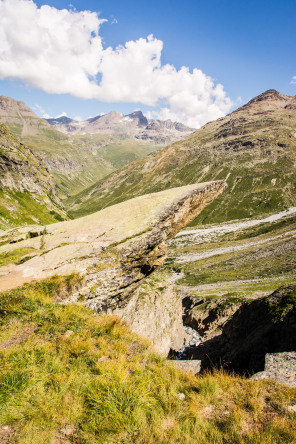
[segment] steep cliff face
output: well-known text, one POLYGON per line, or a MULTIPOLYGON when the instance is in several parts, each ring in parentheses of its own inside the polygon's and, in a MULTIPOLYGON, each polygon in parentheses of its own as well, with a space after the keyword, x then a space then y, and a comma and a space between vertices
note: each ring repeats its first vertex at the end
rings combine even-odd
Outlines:
MULTIPOLYGON (((264 370, 266 354, 289 352, 295 352, 296 348, 296 286, 294 284, 279 288, 270 295, 251 302, 245 302, 224 326, 221 335, 204 342, 194 353, 194 357, 202 360, 202 368, 221 367, 241 373, 253 374, 264 370)), ((296 372, 293 376, 294 384, 296 381, 296 372)), ((282 367, 278 361, 278 370, 282 367)), ((271 372, 267 365, 266 372, 271 372)))
POLYGON ((145 282, 139 289, 135 291, 128 303, 123 309, 117 309, 113 312, 128 324, 127 325, 136 333, 150 339, 155 349, 160 354, 167 356, 170 350, 180 350, 183 345, 186 334, 184 330, 182 319, 182 302, 177 289, 171 281, 171 275, 161 271, 155 271, 145 282))
POLYGON ((83 215, 100 208, 149 192, 153 192, 190 183, 211 180, 226 179, 229 186, 227 191, 222 195, 200 215, 197 222, 207 223, 218 222, 268 214, 296 205, 296 173, 295 169, 296 149, 296 104, 295 97, 290 97, 270 89, 228 116, 207 124, 183 140, 126 166, 69 200, 69 209, 74 217, 83 215))
MULTIPOLYGON (((139 197, 77 220, 45 226, 33 226, 7 231, 0 235, 0 260, 2 255, 5 265, 0 268, 0 291, 11 289, 36 280, 40 280, 56 275, 69 275, 77 272, 80 277, 80 287, 69 294, 64 302, 82 303, 98 312, 109 312, 126 309, 131 314, 132 299, 135 292, 150 274, 166 261, 167 242, 171 238, 194 218, 198 213, 225 189, 225 181, 218 181, 177 188, 139 197)), ((155 324, 147 327, 146 331, 150 331, 152 336, 160 336, 155 324)), ((156 310, 153 303, 147 303, 146 307, 147 321, 150 313, 156 310)), ((182 325, 181 311, 176 310, 178 322, 182 325)), ((169 339, 161 348, 168 350, 168 346, 173 341, 169 339)), ((169 290, 167 295, 171 300, 176 298, 169 290)), ((171 307, 170 311, 173 312, 173 304, 169 303, 171 307)), ((137 307, 141 305, 137 297, 137 307)), ((135 321, 130 323, 137 323, 135 311, 135 321)), ((171 325, 168 319, 167 328, 171 325)), ((142 314, 140 318, 146 318, 142 314)))
POLYGON ((58 198, 52 177, 44 166, 41 160, 15 138, 9 131, 5 125, 0 124, 0 228, 6 228, 10 226, 26 223, 38 222, 49 223, 66 218, 66 214, 58 198))

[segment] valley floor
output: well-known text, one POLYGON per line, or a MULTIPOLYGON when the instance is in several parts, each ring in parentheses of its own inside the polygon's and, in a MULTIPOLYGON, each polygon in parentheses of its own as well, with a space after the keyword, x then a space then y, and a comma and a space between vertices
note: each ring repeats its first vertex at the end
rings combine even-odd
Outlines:
POLYGON ((178 284, 193 292, 197 296, 210 297, 226 295, 241 297, 256 297, 269 294, 281 285, 296 282, 296 207, 284 211, 265 218, 233 222, 207 227, 181 231, 171 242, 167 267, 183 271, 182 278, 177 280, 178 284))

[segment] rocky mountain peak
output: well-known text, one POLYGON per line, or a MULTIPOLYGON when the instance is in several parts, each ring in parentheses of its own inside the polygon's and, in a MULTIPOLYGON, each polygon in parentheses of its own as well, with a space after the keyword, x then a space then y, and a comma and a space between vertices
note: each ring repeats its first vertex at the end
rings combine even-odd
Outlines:
POLYGON ((138 120, 138 125, 141 126, 147 126, 148 124, 148 119, 143 115, 142 111, 136 111, 132 113, 125 116, 126 117, 130 118, 134 120, 138 120))
POLYGON ((74 120, 66 116, 62 116, 60 117, 47 119, 47 122, 51 124, 51 125, 58 124, 69 124, 74 120))
POLYGON ((15 100, 12 98, 4 96, 0 96, 0 116, 8 116, 19 115, 23 117, 27 117, 38 118, 38 117, 24 102, 15 100))
POLYGON ((274 89, 269 89, 251 100, 245 105, 241 109, 253 107, 257 108, 258 107, 263 108, 263 110, 271 109, 282 108, 294 97, 292 96, 288 96, 284 94, 280 93, 274 89))
POLYGON ((53 119, 47 119, 48 123, 58 130, 65 133, 82 134, 106 134, 110 135, 123 134, 138 141, 144 141, 156 145, 167 145, 181 139, 187 135, 191 134, 194 130, 178 122, 173 122, 170 120, 163 121, 159 120, 147 119, 142 112, 139 110, 126 115, 113 111, 103 115, 96 116, 85 121, 77 122, 66 117, 53 119))

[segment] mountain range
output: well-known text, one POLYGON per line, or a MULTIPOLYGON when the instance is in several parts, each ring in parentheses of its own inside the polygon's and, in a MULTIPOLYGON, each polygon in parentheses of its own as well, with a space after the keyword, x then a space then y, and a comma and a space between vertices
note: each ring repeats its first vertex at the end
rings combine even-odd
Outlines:
POLYGON ((138 158, 147 155, 163 146, 188 135, 192 130, 181 124, 176 123, 147 120, 141 112, 135 112, 126 117, 114 111, 104 116, 98 116, 85 122, 76 122, 66 117, 49 120, 50 123, 40 118, 24 103, 8 97, 0 96, 0 121, 9 127, 12 133, 16 136, 34 152, 40 156, 46 166, 54 177, 59 196, 64 199, 88 187, 117 169, 138 158))
POLYGON ((273 90, 268 90, 227 116, 207 124, 184 139, 125 166, 69 199, 66 204, 72 216, 77 217, 137 196, 191 183, 225 179, 229 188, 211 205, 202 212, 195 223, 211 223, 262 215, 285 209, 296 204, 296 183, 295 166, 296 144, 296 96, 288 96, 273 90))
POLYGON ((178 122, 173 122, 170 120, 163 121, 159 120, 147 119, 141 111, 136 111, 130 114, 126 115, 113 111, 109 112, 111 113, 94 117, 84 121, 76 121, 64 116, 54 119, 46 119, 53 127, 62 132, 67 133, 84 135, 87 134, 99 134, 118 135, 132 137, 138 140, 149 141, 161 145, 168 144, 174 141, 180 140, 194 131, 194 129, 188 127, 178 122))
POLYGON ((223 442, 295 442, 295 369, 296 287, 295 282, 296 216, 296 98, 269 89, 231 114, 208 124, 167 147, 138 139, 153 126, 173 126, 172 132, 178 131, 175 124, 149 122, 140 112, 125 116, 113 112, 78 124, 64 117, 50 123, 38 118, 24 103, 1 97, 0 105, 0 159, 0 354, 3 370, 0 376, 0 442, 130 442, 192 442, 196 443, 223 442), (190 223, 199 227, 179 232, 190 223))

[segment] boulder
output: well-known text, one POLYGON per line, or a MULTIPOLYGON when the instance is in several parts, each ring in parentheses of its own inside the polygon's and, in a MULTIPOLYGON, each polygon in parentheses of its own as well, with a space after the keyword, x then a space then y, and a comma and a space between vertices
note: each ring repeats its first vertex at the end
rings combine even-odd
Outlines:
POLYGON ((255 373, 252 377, 252 379, 257 380, 267 379, 271 379, 275 380, 280 383, 296 387, 296 352, 285 352, 281 353, 270 353, 266 354, 265 359, 265 367, 263 372, 255 373))

